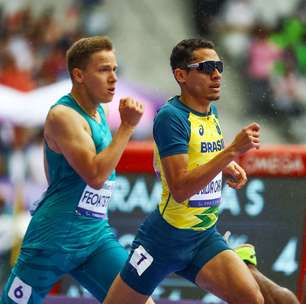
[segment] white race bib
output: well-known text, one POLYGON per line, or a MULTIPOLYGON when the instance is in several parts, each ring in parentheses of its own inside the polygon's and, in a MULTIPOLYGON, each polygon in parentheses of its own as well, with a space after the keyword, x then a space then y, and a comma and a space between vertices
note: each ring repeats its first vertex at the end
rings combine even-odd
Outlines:
POLYGON ((146 269, 151 265, 153 261, 153 257, 140 245, 139 247, 135 249, 131 257, 129 262, 136 270, 139 276, 141 276, 146 269))
POLYGON ((84 190, 78 203, 76 210, 77 214, 89 217, 105 219, 107 216, 107 210, 109 202, 110 201, 114 185, 114 181, 106 181, 101 189, 95 189, 87 185, 84 190))
POLYGON ((29 285, 23 282, 20 278, 16 277, 15 277, 10 288, 8 293, 8 297, 18 304, 26 304, 28 303, 32 293, 32 287, 29 285))
POLYGON ((193 208, 214 207, 219 205, 221 201, 222 179, 222 172, 220 172, 210 183, 200 191, 192 196, 189 200, 189 207, 193 208))

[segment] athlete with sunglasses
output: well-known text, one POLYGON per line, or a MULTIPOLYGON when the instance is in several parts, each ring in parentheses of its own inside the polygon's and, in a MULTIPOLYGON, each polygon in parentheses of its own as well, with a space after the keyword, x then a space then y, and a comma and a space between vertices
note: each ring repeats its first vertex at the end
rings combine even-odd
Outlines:
POLYGON ((154 121, 153 135, 156 145, 155 154, 156 166, 162 180, 162 196, 157 210, 150 215, 138 230, 129 258, 120 274, 115 280, 105 300, 104 304, 141 304, 145 302, 160 282, 168 275, 174 272, 229 303, 263 304, 265 300, 259 285, 247 266, 235 251, 231 249, 216 228, 221 198, 222 174, 228 177, 228 185, 239 190, 247 181, 246 172, 233 160, 239 155, 253 148, 260 148, 260 128, 258 124, 252 123, 241 130, 230 145, 225 147, 216 107, 212 102, 220 98, 223 64, 214 48, 213 44, 202 39, 189 39, 182 41, 174 47, 170 58, 173 74, 181 89, 181 94, 172 98, 158 111, 154 121))

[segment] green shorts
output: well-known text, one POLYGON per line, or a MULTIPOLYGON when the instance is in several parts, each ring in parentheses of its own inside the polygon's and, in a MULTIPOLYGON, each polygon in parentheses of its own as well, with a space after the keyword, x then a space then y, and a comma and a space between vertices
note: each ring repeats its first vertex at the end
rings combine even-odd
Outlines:
POLYGON ((32 249, 22 249, 19 257, 4 288, 1 303, 5 304, 10 303, 23 303, 36 304, 41 303, 52 287, 60 278, 64 274, 68 273, 74 278, 94 296, 97 300, 102 301, 106 295, 113 281, 122 268, 128 256, 127 252, 119 243, 116 239, 109 226, 103 244, 96 248, 85 250, 77 250, 72 253, 51 252, 46 250, 32 249))

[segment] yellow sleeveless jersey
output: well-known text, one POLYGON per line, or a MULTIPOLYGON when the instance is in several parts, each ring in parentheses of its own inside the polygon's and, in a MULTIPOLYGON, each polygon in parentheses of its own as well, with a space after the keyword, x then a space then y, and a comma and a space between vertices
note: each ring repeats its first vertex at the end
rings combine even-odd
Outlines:
POLYGON ((161 107, 154 120, 153 134, 155 143, 154 166, 156 170, 160 175, 162 186, 162 195, 159 207, 160 214, 169 224, 177 228, 183 229, 206 230, 215 224, 218 218, 218 207, 221 201, 222 175, 221 171, 213 180, 200 191, 182 203, 177 203, 174 199, 169 190, 162 168, 160 160, 161 158, 177 154, 188 154, 188 169, 190 170, 209 161, 224 149, 224 141, 218 118, 217 109, 212 104, 209 113, 198 113, 184 105, 177 96, 169 100, 165 105, 161 107))

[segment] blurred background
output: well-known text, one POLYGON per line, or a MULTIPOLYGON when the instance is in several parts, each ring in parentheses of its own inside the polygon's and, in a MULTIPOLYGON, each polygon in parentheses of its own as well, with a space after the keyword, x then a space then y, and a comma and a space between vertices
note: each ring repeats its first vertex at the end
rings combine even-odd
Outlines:
MULTIPOLYGON (((114 43, 119 66, 119 80, 115 97, 110 106, 109 122, 113 131, 119 125, 119 118, 117 109, 120 97, 131 95, 145 103, 146 112, 134 136, 133 140, 148 141, 152 140, 152 121, 156 110, 169 98, 180 91, 170 70, 169 59, 172 48, 182 39, 193 37, 203 37, 214 41, 218 51, 225 63, 222 97, 217 103, 227 143, 241 127, 255 120, 262 125, 262 144, 306 144, 306 1, 298 0, 154 0, 116 0, 0 0, 0 290, 18 253, 18 247, 29 220, 28 209, 46 186, 42 159, 43 123, 50 105, 70 90, 71 86, 65 63, 65 52, 74 41, 82 37, 92 35, 108 35, 114 43)), ((55 292, 61 291, 72 296, 86 295, 86 291, 67 279, 55 292)), ((159 199, 160 185, 151 180, 149 184, 151 207, 143 210, 145 214, 155 207, 159 199)), ((127 247, 133 237, 133 232, 121 240, 127 247)), ((183 297, 177 290, 170 298, 179 299, 183 297)), ((122 191, 126 182, 122 176, 121 181, 122 191)), ((164 296, 159 289, 155 296, 164 296)), ((220 303, 210 298, 211 303, 220 303)))

